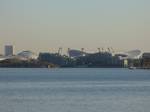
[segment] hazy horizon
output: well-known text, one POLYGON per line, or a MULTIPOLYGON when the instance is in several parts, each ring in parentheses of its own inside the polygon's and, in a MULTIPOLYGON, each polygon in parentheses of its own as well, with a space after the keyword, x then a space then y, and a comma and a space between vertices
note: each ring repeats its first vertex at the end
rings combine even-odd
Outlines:
POLYGON ((60 47, 69 48, 78 48, 76 49, 84 48, 90 51, 97 50, 98 47, 113 47, 115 51, 124 51, 136 49, 139 49, 143 51, 150 51, 150 45, 149 47, 150 37, 150 13, 150 1, 146 0, 0 0, 0 54, 3 53, 3 47, 7 44, 11 44, 15 46, 15 53, 19 52, 23 50, 31 50, 35 52, 39 52, 42 51, 46 52, 55 51, 60 47))

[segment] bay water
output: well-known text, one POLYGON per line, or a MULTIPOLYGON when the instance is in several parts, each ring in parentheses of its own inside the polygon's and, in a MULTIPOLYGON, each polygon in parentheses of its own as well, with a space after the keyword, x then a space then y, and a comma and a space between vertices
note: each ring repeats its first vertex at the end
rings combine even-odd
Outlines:
POLYGON ((150 70, 133 70, 117 68, 58 68, 54 69, 36 68, 0 68, 0 112, 150 112, 150 70))

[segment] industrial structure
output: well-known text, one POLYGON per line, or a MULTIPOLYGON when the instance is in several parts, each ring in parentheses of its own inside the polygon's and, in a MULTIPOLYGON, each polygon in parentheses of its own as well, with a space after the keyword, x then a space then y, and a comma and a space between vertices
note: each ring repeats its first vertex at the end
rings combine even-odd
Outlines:
POLYGON ((145 68, 150 68, 150 53, 143 53, 142 58, 142 67, 145 68))
POLYGON ((13 53, 13 46, 11 45, 6 45, 4 50, 5 52, 5 54, 4 55, 0 55, 0 63, 2 67, 5 63, 6 68, 8 64, 9 67, 9 65, 10 61, 13 66, 16 65, 16 62, 20 64, 20 63, 24 65, 26 64, 23 62, 29 62, 27 65, 32 63, 35 67, 38 62, 38 66, 42 66, 46 64, 46 65, 50 63, 61 67, 127 67, 146 68, 150 68, 150 53, 143 53, 139 50, 134 50, 126 52, 116 53, 112 47, 105 48, 101 47, 102 48, 98 47, 97 50, 98 51, 93 53, 89 52, 86 52, 85 48, 81 48, 80 50, 68 48, 67 55, 63 54, 63 49, 61 46, 56 53, 40 53, 39 55, 31 51, 23 51, 15 55, 13 53))

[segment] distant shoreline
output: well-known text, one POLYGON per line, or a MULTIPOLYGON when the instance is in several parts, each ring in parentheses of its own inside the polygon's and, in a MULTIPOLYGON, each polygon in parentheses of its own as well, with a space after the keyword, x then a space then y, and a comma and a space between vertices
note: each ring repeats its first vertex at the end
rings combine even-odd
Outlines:
POLYGON ((13 68, 11 69, 15 68, 19 69, 24 68, 28 68, 26 69, 30 68, 28 69, 33 68, 37 69, 35 68, 40 69, 38 68, 45 69, 53 69, 57 68, 60 69, 58 68, 62 69, 66 69, 69 68, 67 69, 71 68, 70 69, 74 68, 79 69, 83 68, 84 70, 84 68, 89 69, 87 68, 91 69, 94 68, 92 69, 97 68, 98 69, 105 68, 103 69, 107 68, 105 69, 109 68, 107 69, 111 68, 109 69, 113 68, 111 69, 115 68, 114 69, 118 68, 119 70, 119 68, 122 69, 127 69, 132 70, 141 69, 145 70, 143 69, 148 70, 150 70, 150 68, 143 68, 145 67, 141 68, 143 67, 138 67, 134 69, 127 68, 121 67, 50 67, 52 68, 46 67, 0 67, 1 68, 9 68, 7 69, 11 68, 9 69, 13 68))

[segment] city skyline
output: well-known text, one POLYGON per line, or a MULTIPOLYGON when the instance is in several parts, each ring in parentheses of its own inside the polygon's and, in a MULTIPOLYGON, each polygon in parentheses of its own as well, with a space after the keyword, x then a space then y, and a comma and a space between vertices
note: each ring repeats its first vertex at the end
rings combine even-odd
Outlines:
POLYGON ((58 1, 50 0, 4 0, 0 0, 0 49, 0 53, 3 53, 3 45, 10 44, 15 46, 15 53, 25 50, 30 50, 38 53, 39 51, 48 52, 52 52, 57 51, 59 47, 68 48, 76 48, 78 49, 83 48, 87 49, 91 51, 96 51, 98 47, 113 47, 117 51, 124 51, 136 49, 140 49, 144 52, 150 51, 149 43, 150 39, 149 37, 150 35, 149 28, 150 30, 150 14, 149 16, 150 8, 150 1, 146 0, 113 0, 115 1, 107 0, 75 0, 77 1, 69 0, 56 0, 58 1))
POLYGON ((8 44, 4 46, 2 51, 1 49, 0 51, 0 55, 3 56, 7 56, 5 57, 10 56, 17 55, 23 52, 31 52, 37 54, 37 55, 41 53, 53 53, 51 54, 55 53, 53 54, 57 53, 61 55, 68 55, 69 51, 74 52, 74 51, 77 52, 89 53, 89 54, 101 52, 102 53, 106 52, 104 53, 119 54, 126 54, 126 53, 128 54, 130 52, 140 52, 140 54, 144 53, 145 52, 138 49, 134 49, 125 51, 121 50, 123 51, 115 51, 117 50, 111 47, 105 47, 107 48, 102 47, 99 47, 92 50, 91 49, 79 48, 81 49, 75 48, 65 48, 61 47, 53 49, 55 48, 52 49, 54 50, 46 51, 42 51, 36 52, 29 49, 25 49, 21 51, 15 52, 14 53, 15 49, 14 45, 12 45, 8 44))

